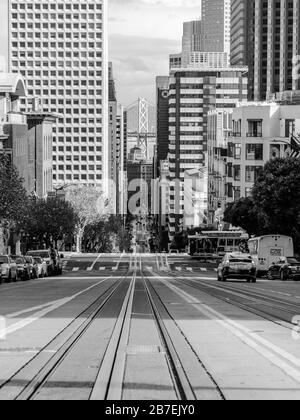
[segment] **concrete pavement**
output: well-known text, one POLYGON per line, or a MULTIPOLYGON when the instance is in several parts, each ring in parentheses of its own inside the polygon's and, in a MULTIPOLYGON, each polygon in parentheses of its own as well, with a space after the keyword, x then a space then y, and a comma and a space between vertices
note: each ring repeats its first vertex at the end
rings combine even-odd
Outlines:
POLYGON ((27 282, 1 285, 0 290, 0 336, 5 336, 0 342, 0 399, 109 399, 113 398, 134 400, 155 399, 175 400, 180 399, 300 399, 300 369, 299 346, 300 340, 295 322, 300 316, 300 283, 259 280, 255 285, 235 281, 219 284, 216 279, 216 265, 206 265, 185 255, 148 254, 82 255, 67 255, 63 276, 27 282))

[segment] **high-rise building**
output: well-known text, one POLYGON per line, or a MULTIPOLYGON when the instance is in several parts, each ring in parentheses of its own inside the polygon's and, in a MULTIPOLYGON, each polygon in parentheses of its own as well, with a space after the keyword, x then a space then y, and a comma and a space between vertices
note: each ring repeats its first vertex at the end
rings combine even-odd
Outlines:
POLYGON ((28 109, 32 97, 44 97, 44 111, 61 114, 61 118, 54 128, 53 145, 54 162, 53 179, 56 184, 91 184, 100 186, 107 192, 108 166, 108 81, 107 44, 107 0, 26 0, 9 0, 9 58, 11 71, 22 72, 28 89, 28 97, 23 104, 23 109, 28 109))
POLYGON ((169 147, 169 76, 160 76, 156 78, 156 92, 157 114, 157 168, 159 174, 160 172, 160 162, 167 160, 169 147))
POLYGON ((248 19, 253 19, 253 5, 254 3, 250 0, 232 0, 231 7, 231 66, 247 66, 249 62, 249 56, 251 48, 250 37, 250 27, 248 19))
POLYGON ((202 0, 202 38, 200 51, 205 52, 223 52, 228 54, 228 62, 230 55, 230 33, 231 11, 231 0, 202 0))
POLYGON ((123 195, 125 190, 124 187, 125 167, 124 169, 125 160, 124 156, 125 150, 124 142, 125 138, 124 131, 124 110, 122 105, 117 100, 116 88, 113 73, 113 68, 112 63, 109 63, 109 130, 108 128, 109 136, 109 152, 108 156, 109 168, 109 175, 110 183, 109 194, 111 202, 112 212, 119 214, 124 214, 124 200, 123 195))
POLYGON ((202 25, 201 20, 195 20, 197 21, 185 22, 183 25, 182 51, 182 66, 185 67, 189 64, 190 53, 197 51, 201 51, 201 45, 202 25))
POLYGON ((20 99, 26 97, 26 91, 24 82, 21 76, 17 74, 0 73, 0 153, 4 153, 9 156, 12 163, 17 169, 20 176, 23 180, 23 185, 28 194, 34 194, 42 198, 46 197, 53 189, 52 172, 53 168, 52 149, 52 141, 53 125, 56 121, 56 115, 44 112, 39 107, 39 100, 34 99, 32 110, 27 113, 20 112, 20 99))
POLYGON ((275 94, 299 90, 300 86, 299 64, 300 46, 300 0, 266 0, 232 0, 232 18, 231 47, 233 63, 237 64, 241 61, 249 66, 249 99, 259 101, 273 98, 275 94))
POLYGON ((195 199, 199 199, 205 190, 202 181, 207 177, 203 171, 207 166, 207 121, 209 112, 215 109, 222 110, 229 110, 235 108, 238 102, 247 102, 247 79, 244 75, 245 68, 227 68, 229 69, 205 71, 189 69, 176 72, 170 79, 169 96, 169 165, 170 187, 169 234, 171 239, 178 233, 183 221, 183 216, 186 212, 184 202, 185 198, 184 183, 187 171, 189 176, 192 170, 193 178, 197 179, 197 170, 199 173, 200 190, 198 195, 195 199))

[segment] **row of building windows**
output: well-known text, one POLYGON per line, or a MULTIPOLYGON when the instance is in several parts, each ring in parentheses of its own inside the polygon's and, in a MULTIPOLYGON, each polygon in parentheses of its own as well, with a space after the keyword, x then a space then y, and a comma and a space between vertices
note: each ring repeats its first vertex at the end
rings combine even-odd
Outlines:
POLYGON ((12 62, 12 66, 15 67, 25 67, 38 68, 42 67, 47 68, 51 67, 56 68, 75 68, 73 67, 79 68, 88 67, 93 68, 98 67, 102 67, 102 61, 80 61, 72 60, 64 61, 60 60, 56 61, 40 61, 36 60, 21 61, 13 60, 12 62))
POLYGON ((88 174, 90 175, 82 174, 58 174, 53 174, 53 180, 55 181, 59 180, 60 181, 66 180, 71 181, 71 180, 76 181, 80 181, 80 180, 84 181, 88 180, 92 181, 97 180, 102 180, 102 175, 100 174, 88 174))
POLYGON ((26 50, 39 48, 44 49, 51 49, 55 50, 64 49, 62 50, 69 49, 102 49, 102 42, 80 42, 76 41, 70 42, 72 41, 61 42, 63 41, 57 42, 43 42, 35 41, 37 42, 27 41, 28 42, 22 41, 18 42, 13 40, 12 47, 17 49, 26 50))
MULTIPOLYGON (((246 160, 263 160, 263 144, 246 144, 246 160)), ((229 143, 228 148, 228 157, 230 157, 238 160, 242 159, 242 145, 238 143, 237 144, 229 143)))
POLYGON ((77 4, 73 2, 74 3, 58 3, 60 4, 46 2, 34 3, 36 4, 30 3, 26 3, 23 1, 19 1, 13 0, 12 3, 12 10, 50 10, 57 10, 61 11, 66 10, 78 10, 76 11, 83 10, 95 10, 102 11, 102 3, 88 3, 88 0, 84 3, 77 4))
POLYGON ((13 51, 12 53, 12 57, 17 58, 24 59, 35 58, 43 58, 41 57, 48 58, 66 58, 79 58, 79 57, 83 58, 83 59, 88 57, 91 58, 102 58, 102 52, 88 51, 90 52, 84 51, 79 52, 75 51, 76 52, 68 51, 67 52, 61 51, 27 51, 29 52, 21 51, 13 51))
POLYGON ((33 21, 42 20, 64 21, 68 20, 72 21, 75 20, 79 21, 80 20, 102 20, 102 14, 96 13, 90 13, 88 14, 84 13, 78 14, 80 13, 41 13, 23 12, 24 11, 16 13, 12 12, 12 20, 35 20, 33 21))
POLYGON ((56 170, 63 171, 73 171, 71 170, 77 171, 81 170, 85 171, 89 170, 90 171, 101 171, 102 169, 102 165, 95 165, 97 166, 89 165, 53 165, 53 170, 56 171, 56 170))
MULTIPOLYGON (((87 148, 86 146, 82 146, 81 148, 78 146, 58 146, 53 146, 53 152, 75 152, 73 153, 87 152, 87 148)), ((93 146, 91 151, 89 147, 89 152, 95 153, 96 152, 102 152, 102 147, 99 146, 99 147, 94 148, 93 146)), ((92 155, 90 160, 94 160, 95 156, 92 155)))

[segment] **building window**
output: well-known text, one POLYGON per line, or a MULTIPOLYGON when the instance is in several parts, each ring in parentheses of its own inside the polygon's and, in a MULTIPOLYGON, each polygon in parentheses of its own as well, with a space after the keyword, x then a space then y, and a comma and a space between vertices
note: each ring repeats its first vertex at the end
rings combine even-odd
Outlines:
POLYGON ((262 127, 263 121, 261 120, 248 120, 248 130, 247 137, 262 137, 262 127))
POLYGON ((241 155, 242 151, 241 144, 235 144, 234 149, 234 158, 238 160, 242 159, 241 158, 241 155))
POLYGON ((234 197, 233 196, 234 200, 235 201, 236 201, 240 200, 241 196, 241 187, 234 187, 233 189, 234 195, 233 193, 234 197))
POLYGON ((245 181, 251 183, 255 183, 261 174, 263 169, 263 167, 259 166, 246 166, 245 179, 245 181))
POLYGON ((246 147, 246 160, 263 160, 263 144, 247 144, 246 147))
POLYGON ((241 181, 241 166, 239 165, 235 165, 234 168, 234 180, 237 181, 241 181))
POLYGON ((248 198, 252 196, 252 188, 246 188, 245 191, 245 197, 248 198))

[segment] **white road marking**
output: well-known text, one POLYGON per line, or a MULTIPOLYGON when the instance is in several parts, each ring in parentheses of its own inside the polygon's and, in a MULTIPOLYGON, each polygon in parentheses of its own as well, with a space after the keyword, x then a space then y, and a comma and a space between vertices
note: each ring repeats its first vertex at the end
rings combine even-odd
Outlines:
POLYGON ((105 271, 106 269, 106 267, 99 267, 99 271, 105 271))
POLYGON ((182 270, 182 268, 180 267, 175 267, 175 270, 181 272, 182 270))
POLYGON ((222 314, 204 303, 199 304, 198 300, 191 295, 180 289, 167 281, 168 282, 161 282, 165 285, 188 303, 193 304, 195 308, 209 319, 218 323, 237 337, 245 344, 252 348, 295 380, 300 384, 300 371, 289 365, 286 361, 287 361, 300 368, 300 359, 289 353, 253 332, 241 324, 226 317, 222 314))
POLYGON ((89 291, 98 286, 106 281, 112 277, 110 276, 87 288, 69 297, 64 298, 54 301, 45 303, 45 304, 38 306, 25 309, 25 310, 10 314, 5 317, 8 319, 13 319, 25 314, 38 310, 38 312, 36 312, 31 316, 4 328, 3 330, 0 330, 0 336, 6 336, 15 332, 35 322, 48 314, 70 302, 85 293, 89 291))
POLYGON ((94 261, 91 267, 88 268, 88 271, 92 271, 94 269, 95 265, 99 260, 103 254, 101 252, 96 259, 94 261))
POLYGON ((74 267, 72 271, 74 272, 78 272, 79 271, 79 267, 74 267))

